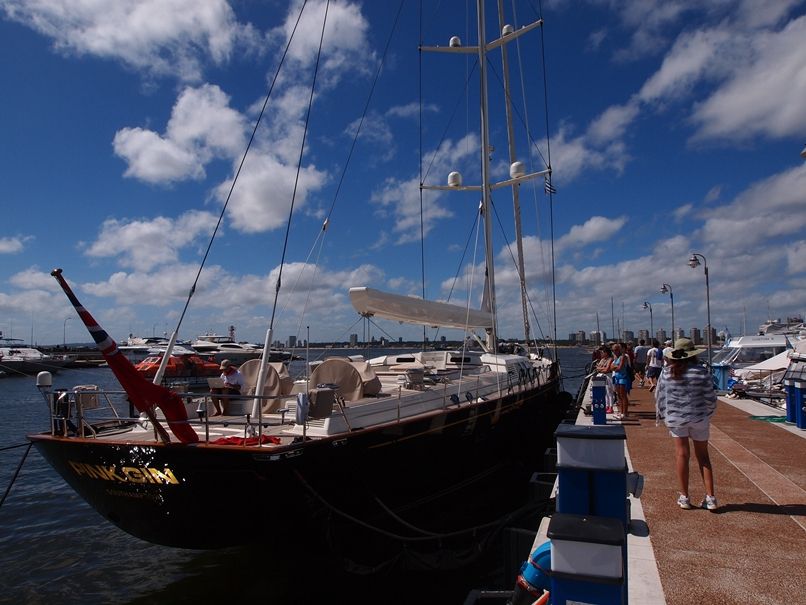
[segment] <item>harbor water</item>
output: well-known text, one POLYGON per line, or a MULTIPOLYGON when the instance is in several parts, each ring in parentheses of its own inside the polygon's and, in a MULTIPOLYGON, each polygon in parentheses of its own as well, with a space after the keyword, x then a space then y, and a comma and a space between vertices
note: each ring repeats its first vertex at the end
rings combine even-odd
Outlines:
MULTIPOLYGON (((372 575, 353 575, 325 553, 308 552, 304 544, 266 544, 215 551, 196 551, 157 546, 130 536, 105 520, 72 491, 32 447, 0 511, 0 603, 165 604, 211 602, 222 600, 279 604, 319 602, 337 603, 462 602, 470 589, 484 586, 487 580, 475 570, 443 573, 383 572, 372 575)), ((47 405, 35 386, 35 377, 5 377, 0 382, 0 492, 4 494, 29 446, 24 435, 49 429, 47 405)), ((54 375, 54 388, 93 384, 107 390, 120 388, 108 368, 66 369, 54 375)), ((558 350, 566 389, 575 396, 591 353, 573 348, 558 350)), ((209 518, 209 524, 229 524, 234 532, 248 530, 248 519, 260 511, 238 511, 226 519, 209 518)), ((290 509, 286 518, 262 521, 281 523, 305 523, 290 509)), ((304 364, 296 361, 291 373, 304 364)))

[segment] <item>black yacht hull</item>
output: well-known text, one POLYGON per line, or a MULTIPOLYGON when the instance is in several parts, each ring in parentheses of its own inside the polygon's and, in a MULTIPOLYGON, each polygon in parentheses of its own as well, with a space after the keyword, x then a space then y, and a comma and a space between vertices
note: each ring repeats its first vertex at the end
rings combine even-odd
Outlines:
POLYGON ((496 400, 461 406, 386 426, 355 431, 344 437, 301 441, 287 446, 266 448, 236 446, 144 443, 56 436, 45 434, 29 436, 40 452, 73 488, 105 518, 128 533, 149 542, 171 546, 204 549, 237 545, 261 540, 266 537, 298 540, 306 536, 322 536, 331 521, 357 522, 361 529, 388 537, 409 536, 414 525, 426 533, 448 533, 519 506, 527 499, 528 479, 539 468, 554 431, 573 403, 570 394, 560 393, 557 380, 535 390, 505 396, 499 408, 496 400), (459 512, 450 496, 462 493, 459 512))

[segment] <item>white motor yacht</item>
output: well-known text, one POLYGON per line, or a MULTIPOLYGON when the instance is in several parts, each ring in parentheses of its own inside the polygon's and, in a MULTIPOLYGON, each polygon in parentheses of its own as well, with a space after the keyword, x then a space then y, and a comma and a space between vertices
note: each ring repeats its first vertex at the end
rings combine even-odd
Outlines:
POLYGON ((55 356, 46 354, 35 348, 15 344, 23 342, 19 339, 2 339, 0 343, 0 368, 4 376, 29 375, 44 371, 56 372, 70 362, 68 356, 55 356))

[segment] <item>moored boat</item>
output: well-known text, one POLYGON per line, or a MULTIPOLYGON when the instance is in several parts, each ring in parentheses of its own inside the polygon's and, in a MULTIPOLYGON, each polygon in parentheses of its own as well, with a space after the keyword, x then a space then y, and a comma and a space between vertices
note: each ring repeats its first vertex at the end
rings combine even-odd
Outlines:
POLYGON ((67 356, 46 354, 36 348, 22 345, 22 340, 5 338, 0 341, 0 370, 3 376, 22 376, 35 374, 42 371, 55 372, 69 364, 70 360, 67 356))
MULTIPOLYGON (((234 335, 234 327, 230 326, 230 335, 224 336, 213 333, 207 333, 199 336, 189 344, 198 353, 209 357, 213 360, 220 362, 227 359, 238 365, 251 359, 257 359, 261 357, 263 352, 263 347, 253 343, 236 341, 234 335)), ((275 349, 270 349, 270 362, 291 360, 291 353, 275 349)))
MULTIPOLYGON (((386 542, 439 545, 459 539, 480 550, 486 537, 517 513, 529 509, 529 478, 542 462, 545 447, 574 400, 561 390, 560 367, 527 336, 523 344, 503 353, 499 348, 493 260, 491 190, 550 177, 550 168, 527 174, 521 162, 512 161, 509 179, 493 183, 485 96, 479 150, 481 185, 465 187, 455 172, 447 185, 430 188, 479 192, 485 233, 485 273, 481 308, 419 299, 360 286, 348 290, 352 306, 361 317, 464 330, 480 347, 380 357, 372 360, 332 358, 315 365, 305 379, 292 383, 271 360, 272 322, 267 331, 261 357, 240 365, 245 381, 241 397, 226 400, 223 417, 211 418, 209 397, 192 399, 159 386, 166 366, 158 367, 152 384, 142 378, 76 297, 58 268, 53 272, 136 409, 148 418, 144 423, 121 420, 111 426, 86 407, 84 391, 52 391, 46 374, 39 381, 51 411, 51 430, 28 437, 65 480, 106 519, 133 535, 155 543, 192 548, 215 548, 272 538, 328 537, 335 519, 349 526, 349 541, 360 541, 368 558, 382 561, 386 542)), ((483 2, 479 0, 479 47, 449 46, 458 53, 475 52, 480 61, 482 82, 486 86, 486 55, 542 25, 538 21, 517 31, 507 27, 498 39, 485 43, 483 2)), ((520 282, 526 311, 525 277, 520 282)))
MULTIPOLYGON (((201 385, 208 386, 207 378, 218 376, 221 371, 218 363, 193 353, 171 353, 162 373, 163 384, 193 387, 201 385)), ((135 365, 136 370, 146 379, 153 380, 161 367, 164 353, 157 353, 150 355, 135 365)))
POLYGON ((773 334, 771 335, 758 335, 735 337, 728 340, 723 347, 714 353, 712 363, 712 371, 717 389, 724 391, 730 389, 736 377, 736 372, 743 369, 768 360, 792 348, 792 344, 788 337, 782 334, 773 334))

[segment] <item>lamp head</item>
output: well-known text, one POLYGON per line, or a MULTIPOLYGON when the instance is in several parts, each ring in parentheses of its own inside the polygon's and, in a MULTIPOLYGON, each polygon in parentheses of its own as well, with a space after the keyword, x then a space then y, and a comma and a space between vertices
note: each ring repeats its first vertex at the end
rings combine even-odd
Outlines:
POLYGON ((650 308, 650 306, 648 302, 646 301, 643 302, 643 307, 641 307, 645 310, 650 308))
POLYGON ((688 263, 691 268, 695 268, 699 266, 700 262, 698 258, 695 254, 692 254, 689 259, 688 263))
POLYGON ((669 288, 668 288, 667 284, 663 284, 660 290, 661 293, 665 294, 669 292, 669 288))

